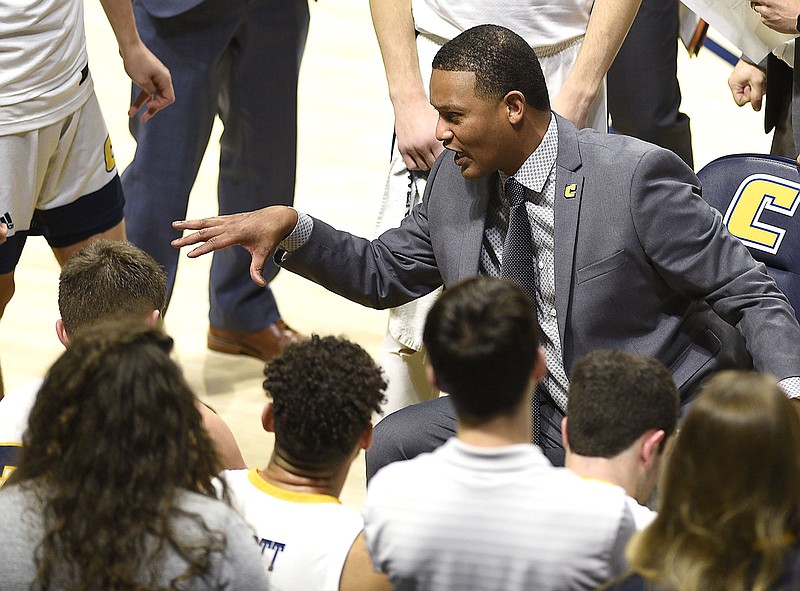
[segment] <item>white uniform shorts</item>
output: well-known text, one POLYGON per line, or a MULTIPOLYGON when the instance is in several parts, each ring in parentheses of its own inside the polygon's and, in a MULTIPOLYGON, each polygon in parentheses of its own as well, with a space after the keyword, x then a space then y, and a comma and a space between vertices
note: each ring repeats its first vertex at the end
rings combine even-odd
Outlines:
POLYGON ((109 137, 96 97, 94 93, 80 109, 58 122, 29 132, 0 136, 0 221, 8 226, 8 241, 0 246, 0 273, 9 273, 16 267, 28 235, 43 235, 52 248, 66 247, 112 228, 123 219, 124 200, 109 137))

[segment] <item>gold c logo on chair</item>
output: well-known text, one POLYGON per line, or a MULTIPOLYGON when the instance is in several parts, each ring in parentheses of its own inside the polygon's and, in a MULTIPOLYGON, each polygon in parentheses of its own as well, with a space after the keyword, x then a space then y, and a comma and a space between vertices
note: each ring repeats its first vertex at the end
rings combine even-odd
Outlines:
POLYGON ((762 174, 756 174, 748 177, 741 183, 724 216, 724 222, 730 232, 749 247, 773 254, 778 252, 786 230, 766 223, 759 220, 764 210, 772 211, 789 217, 793 216, 800 201, 800 185, 778 177, 762 174))

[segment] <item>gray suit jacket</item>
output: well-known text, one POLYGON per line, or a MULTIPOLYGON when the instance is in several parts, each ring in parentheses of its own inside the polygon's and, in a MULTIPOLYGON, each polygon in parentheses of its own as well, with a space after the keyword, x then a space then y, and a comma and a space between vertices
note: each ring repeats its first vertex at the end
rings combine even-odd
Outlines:
MULTIPOLYGON (((618 349, 656 357, 667 366, 684 394, 714 369, 755 365, 780 379, 800 375, 800 328, 789 304, 762 266, 754 261, 744 246, 723 227, 721 216, 702 200, 698 180, 690 169, 671 152, 632 138, 580 130, 560 117, 555 196, 555 276, 556 308, 567 374, 576 359, 596 348, 618 349)), ((477 273, 487 205, 498 184, 496 173, 477 180, 463 179, 450 151, 445 151, 431 170, 423 202, 397 227, 370 241, 336 230, 317 219, 309 241, 280 264, 350 299, 375 308, 392 307, 427 293, 442 283, 446 286, 477 273)))

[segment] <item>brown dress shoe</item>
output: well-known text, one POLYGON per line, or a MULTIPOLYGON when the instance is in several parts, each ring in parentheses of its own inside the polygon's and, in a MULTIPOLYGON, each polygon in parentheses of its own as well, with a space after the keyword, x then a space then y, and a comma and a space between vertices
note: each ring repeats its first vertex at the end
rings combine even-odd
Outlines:
POLYGON ((231 354, 241 354, 251 356, 269 362, 281 353, 287 345, 302 338, 301 335, 285 324, 281 319, 260 330, 251 332, 233 331, 210 326, 207 338, 207 345, 210 350, 231 354))

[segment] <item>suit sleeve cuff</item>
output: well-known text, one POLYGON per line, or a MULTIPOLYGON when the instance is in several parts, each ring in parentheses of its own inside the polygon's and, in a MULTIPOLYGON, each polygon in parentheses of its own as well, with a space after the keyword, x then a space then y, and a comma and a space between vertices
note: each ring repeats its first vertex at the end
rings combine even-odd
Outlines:
POLYGON ((281 248, 290 253, 302 247, 308 240, 313 230, 313 218, 306 214, 298 212, 298 220, 296 225, 290 234, 283 239, 280 243, 281 248))

